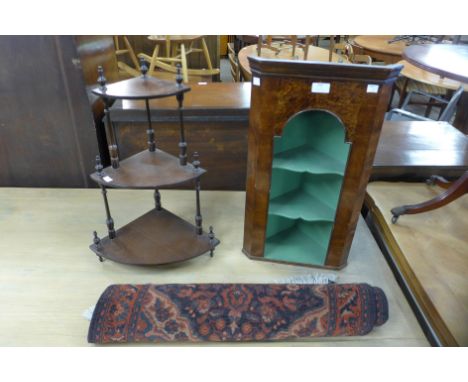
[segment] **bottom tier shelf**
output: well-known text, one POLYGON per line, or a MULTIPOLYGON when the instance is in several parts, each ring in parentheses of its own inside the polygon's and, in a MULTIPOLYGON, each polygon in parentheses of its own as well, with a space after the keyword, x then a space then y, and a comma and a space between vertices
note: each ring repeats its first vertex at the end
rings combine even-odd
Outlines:
POLYGON ((211 243, 208 234, 196 235, 195 226, 164 209, 158 210, 154 209, 145 214, 116 231, 116 236, 113 240, 107 236, 97 245, 93 243, 90 247, 98 256, 121 263, 139 265, 160 265, 184 261, 206 253, 219 244, 219 240, 214 238, 211 243))
POLYGON ((295 224, 291 227, 267 238, 265 245, 264 258, 266 259, 290 263, 324 266, 328 247, 329 236, 331 232, 332 226, 330 223, 318 223, 319 229, 315 232, 307 232, 309 228, 307 223, 302 222, 295 224))

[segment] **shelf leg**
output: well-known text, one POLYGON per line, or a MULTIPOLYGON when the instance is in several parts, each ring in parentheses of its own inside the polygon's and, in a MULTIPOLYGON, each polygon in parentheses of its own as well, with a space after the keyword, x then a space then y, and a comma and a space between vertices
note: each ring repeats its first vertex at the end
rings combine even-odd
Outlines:
POLYGON ((148 139, 148 148, 150 152, 154 152, 156 149, 154 130, 152 126, 151 115, 149 105, 149 100, 145 98, 146 111, 147 115, 148 127, 147 131, 148 139))
MULTIPOLYGON (((200 204, 200 177, 197 177, 195 181, 196 199, 196 214, 195 218, 196 232, 199 236, 203 233, 202 224, 202 220, 200 204)), ((198 159, 199 155, 196 151, 193 155, 194 161, 193 159, 193 164, 196 170, 197 172, 198 170, 200 165, 200 161, 198 159)))
POLYGON ((213 257, 214 253, 214 248, 215 248, 214 244, 214 240, 215 236, 213 231, 213 227, 211 225, 209 228, 209 233, 210 247, 210 257, 213 257))
MULTIPOLYGON (((96 249, 100 249, 101 245, 101 240, 98 236, 96 231, 93 231, 93 242, 96 247, 96 249)), ((104 262, 103 256, 97 255, 99 259, 100 262, 104 262)))
MULTIPOLYGON (((187 144, 185 140, 184 122, 183 117, 183 105, 184 95, 185 94, 181 93, 176 96, 178 103, 179 122, 180 128, 180 134, 179 151, 180 149, 179 157, 180 165, 185 166, 187 163, 187 144)), ((182 77, 180 64, 177 64, 177 71, 176 80, 178 87, 182 86, 183 77, 182 77)))
POLYGON ((114 168, 118 168, 119 166, 118 150, 114 129, 111 121, 109 108, 107 99, 106 101, 105 113, 106 117, 106 129, 109 139, 109 147, 108 145, 111 162, 112 167, 114 168))
POLYGON ((114 227, 114 222, 110 214, 109 204, 108 203, 107 196, 107 192, 106 188, 102 185, 101 184, 101 189, 105 205, 106 215, 106 223, 108 230, 110 240, 111 239, 115 238, 116 235, 114 227))
MULTIPOLYGON (((108 140, 109 144, 108 146, 111 162, 112 168, 118 168, 119 166, 118 150, 113 126, 111 122, 109 107, 109 99, 104 96, 100 97, 103 99, 105 107, 104 111, 106 118, 105 127, 108 140)), ((101 89, 105 94, 106 88, 106 79, 104 75, 103 67, 99 65, 98 70, 98 83, 101 89)))
POLYGON ((161 202, 161 197, 160 193, 158 189, 155 189, 154 195, 156 210, 160 211, 162 207, 161 202))

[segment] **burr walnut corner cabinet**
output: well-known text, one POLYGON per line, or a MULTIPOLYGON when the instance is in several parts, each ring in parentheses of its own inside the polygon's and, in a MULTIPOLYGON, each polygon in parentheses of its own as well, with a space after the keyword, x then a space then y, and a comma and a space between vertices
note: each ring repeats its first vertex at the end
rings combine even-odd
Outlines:
POLYGON ((339 269, 345 266, 363 201, 381 128, 393 85, 402 67, 398 65, 375 66, 272 60, 251 57, 252 82, 251 105, 249 120, 247 186, 243 252, 250 258, 288 263, 339 269))
POLYGON ((175 82, 161 80, 147 75, 147 66, 142 62, 141 76, 107 85, 102 68, 98 68, 99 76, 98 80, 99 86, 92 92, 103 99, 105 105, 106 133, 108 138, 111 163, 109 167, 103 168, 99 156, 96 159, 96 171, 90 176, 101 188, 105 207, 108 236, 100 239, 95 230, 93 243, 90 247, 97 255, 101 261, 105 258, 128 264, 151 265, 174 263, 192 258, 208 252, 212 255, 215 247, 219 242, 214 236, 212 226, 207 234, 203 231, 200 207, 200 178, 206 171, 199 166, 198 153, 194 153, 193 163, 188 163, 183 118, 183 94, 191 89, 182 84, 182 76, 179 69, 175 82), (144 100, 146 108, 148 124, 147 131, 148 149, 120 161, 118 155, 117 141, 109 109, 111 102, 118 99, 144 100), (149 99, 176 96, 179 107, 180 137, 178 158, 158 149, 155 138, 155 132, 152 125, 149 99), (114 229, 114 222, 111 216, 107 195, 107 188, 153 189, 155 207, 145 214, 117 230, 114 229), (195 226, 162 207, 160 190, 190 181, 194 182, 196 207, 195 226))

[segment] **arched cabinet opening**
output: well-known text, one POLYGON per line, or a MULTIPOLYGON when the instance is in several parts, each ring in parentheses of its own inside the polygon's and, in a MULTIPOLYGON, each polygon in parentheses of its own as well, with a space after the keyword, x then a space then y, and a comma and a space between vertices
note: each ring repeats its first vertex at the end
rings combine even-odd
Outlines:
POLYGON ((331 237, 350 148, 350 144, 345 142, 345 127, 337 117, 331 113, 323 110, 307 110, 296 114, 288 121, 281 136, 274 136, 272 170, 264 258, 273 260, 314 265, 324 265, 331 237))

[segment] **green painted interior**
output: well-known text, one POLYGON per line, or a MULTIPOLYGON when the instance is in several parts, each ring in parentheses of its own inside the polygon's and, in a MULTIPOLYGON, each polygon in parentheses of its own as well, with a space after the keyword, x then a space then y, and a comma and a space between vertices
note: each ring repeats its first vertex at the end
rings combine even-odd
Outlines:
POLYGON ((307 264, 324 265, 334 221, 350 146, 345 143, 345 128, 336 117, 324 111, 312 110, 297 114, 286 124, 281 137, 274 137, 274 152, 266 239, 264 257, 270 259, 307 264))

